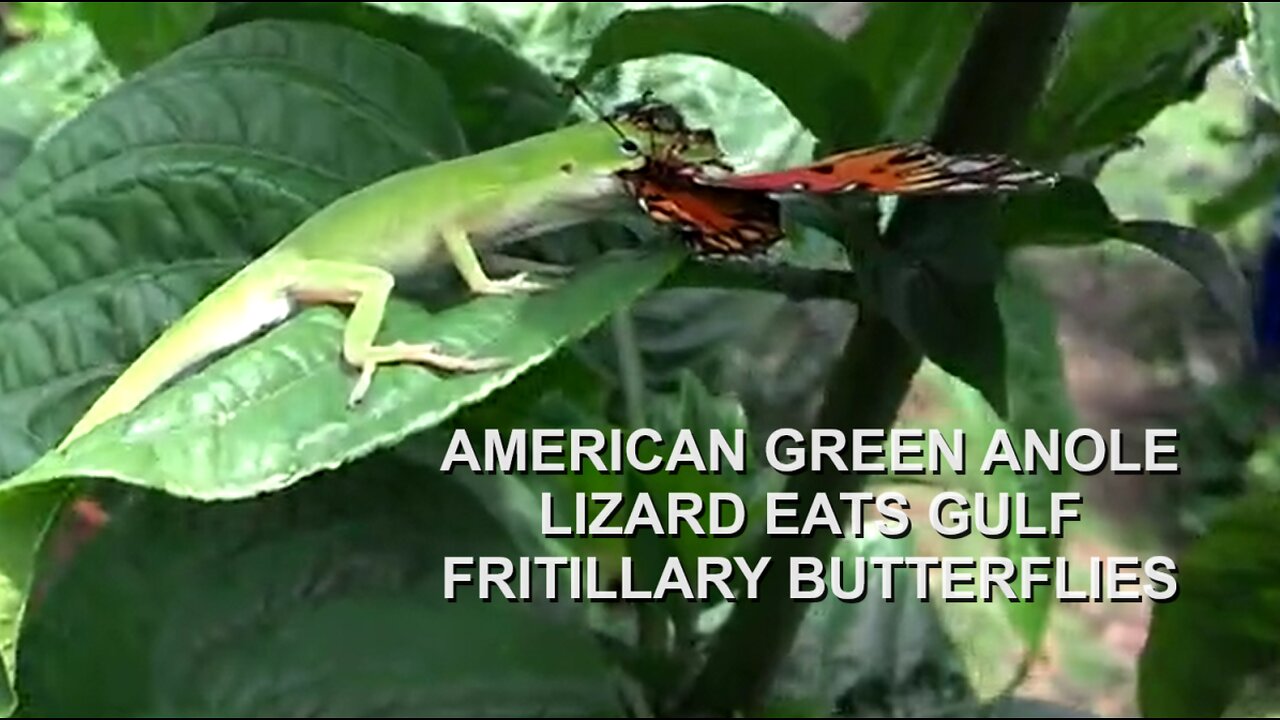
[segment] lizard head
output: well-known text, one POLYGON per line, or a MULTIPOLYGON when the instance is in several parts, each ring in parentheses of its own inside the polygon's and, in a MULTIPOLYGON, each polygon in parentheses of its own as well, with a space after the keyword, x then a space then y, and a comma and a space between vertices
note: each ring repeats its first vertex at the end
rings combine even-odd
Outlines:
POLYGON ((694 165, 722 160, 723 154, 713 130, 703 128, 691 128, 678 109, 669 104, 658 101, 647 94, 636 101, 624 104, 615 109, 610 119, 626 138, 623 151, 642 157, 652 158, 674 165, 694 165))

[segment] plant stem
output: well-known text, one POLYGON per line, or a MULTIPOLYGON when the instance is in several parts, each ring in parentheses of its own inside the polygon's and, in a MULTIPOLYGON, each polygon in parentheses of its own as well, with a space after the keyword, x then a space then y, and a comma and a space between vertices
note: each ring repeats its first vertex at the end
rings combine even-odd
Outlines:
MULTIPOLYGON (((946 102, 933 140, 939 147, 953 151, 1005 151, 1014 145, 1042 90, 1054 50, 1073 3, 1068 2, 989 3, 946 102)), ((820 534, 811 538, 780 536, 763 538, 758 555, 772 558, 770 569, 761 580, 758 601, 739 603, 714 641, 701 674, 695 680, 681 708, 681 715, 722 716, 753 712, 765 699, 774 675, 789 652, 809 605, 789 599, 789 558, 804 556, 829 557, 839 539, 820 534)), ((864 307, 829 381, 817 425, 841 430, 891 427, 923 357, 888 319, 864 307)), ((904 237, 927 223, 949 223, 948 214, 963 210, 928 197, 902 203, 886 233, 886 244, 901 246, 904 237)), ((865 486, 865 477, 831 471, 793 475, 785 490, 797 493, 802 507, 820 493, 854 492, 865 486)))
MULTIPOLYGON (((633 319, 628 309, 623 309, 613 316, 612 326, 619 367, 627 426, 634 428, 647 427, 646 392, 645 388, 643 363, 633 319)), ((642 648, 656 655, 666 653, 670 642, 666 615, 660 606, 648 603, 640 603, 633 606, 637 614, 637 644, 642 648)))

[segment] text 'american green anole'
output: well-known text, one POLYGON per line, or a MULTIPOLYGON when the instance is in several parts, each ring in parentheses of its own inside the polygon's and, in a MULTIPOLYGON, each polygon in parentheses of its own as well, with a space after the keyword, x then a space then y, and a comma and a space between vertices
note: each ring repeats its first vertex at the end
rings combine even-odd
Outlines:
POLYGON ((473 294, 505 294, 536 291, 544 287, 521 274, 502 279, 489 278, 476 251, 595 218, 592 202, 617 196, 616 173, 640 168, 650 155, 697 163, 721 157, 712 132, 690 130, 672 107, 647 100, 618 111, 612 118, 576 124, 485 152, 403 171, 337 199, 307 220, 217 288, 162 333, 99 397, 59 444, 59 450, 106 421, 133 410, 175 376, 216 353, 239 344, 265 328, 284 321, 303 306, 316 302, 351 306, 342 341, 342 358, 360 372, 348 401, 354 405, 364 396, 379 365, 409 363, 451 371, 481 371, 501 363, 501 359, 460 357, 447 354, 430 342, 375 342, 395 279, 439 263, 451 263, 473 294))

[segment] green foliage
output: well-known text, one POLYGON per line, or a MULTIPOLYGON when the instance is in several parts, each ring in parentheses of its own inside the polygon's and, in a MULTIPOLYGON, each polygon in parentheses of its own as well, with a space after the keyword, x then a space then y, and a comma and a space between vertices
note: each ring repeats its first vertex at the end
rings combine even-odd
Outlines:
POLYGON ((432 70, 410 54, 346 30, 267 23, 218 35, 176 56, 92 106, 27 162, 0 194, 0 206, 6 217, 0 240, 11 269, 0 282, 4 308, 32 308, 9 314, 0 331, 11 351, 4 366, 5 436, 22 440, 0 447, 0 460, 7 475, 21 469, 68 427, 67 423, 124 363, 208 289, 251 255, 262 251, 308 214, 342 193, 409 165, 460 154, 464 143, 451 117, 440 108, 444 90, 432 70), (256 122, 244 124, 237 108, 254 107, 256 122), (67 259, 56 274, 48 271, 54 255, 67 259), (309 118, 304 126, 292 121, 299 114, 309 118), (31 204, 40 196, 54 201, 31 204))
MULTIPOLYGON (((1077 427, 1077 420, 1069 401, 1057 333, 1056 311, 1031 274, 1018 266, 998 287, 997 296, 1003 324, 1006 328, 1007 384, 1009 395, 1008 430, 1019 453, 1023 451, 1023 439, 1029 429, 1046 438, 1053 429, 1065 434, 1077 427)), ((1076 486, 1074 473, 1051 474, 1042 470, 1031 474, 1014 474, 1002 467, 991 479, 987 493, 1009 491, 1025 493, 1028 500, 1029 522, 1049 526, 1049 512, 1053 494, 1076 486)), ((1015 628, 1028 648, 1034 652, 1040 649, 1054 601, 1049 592, 1041 589, 1034 600, 1005 605, 1015 628)), ((1060 543, 1055 537, 1027 538, 1011 533, 1001 541, 1002 554, 1016 560, 1027 557, 1052 557, 1058 554, 1060 543)))
POLYGON ((982 9, 980 3, 944 2, 918 2, 905 5, 899 2, 869 2, 869 15, 860 28, 846 42, 852 62, 872 86, 872 92, 883 117, 879 134, 885 139, 903 139, 925 137, 930 133, 949 86, 955 75, 982 9))
POLYGON ((1210 528, 1179 560, 1179 596, 1173 601, 1155 607, 1148 640, 1141 659, 1139 697, 1145 717, 1218 717, 1228 708, 1248 675, 1265 669, 1277 660, 1280 646, 1280 606, 1280 567, 1274 554, 1266 551, 1278 541, 1276 518, 1280 505, 1273 493, 1244 496, 1210 528))
MULTIPOLYGON (((5 145, 14 148, 21 138, 28 150, 45 139, 51 132, 111 87, 117 80, 116 72, 102 56, 91 33, 83 27, 74 26, 65 31, 38 37, 0 54, 0 73, 6 81, 0 85, 0 126, 11 141, 5 145)), ((6 174, 17 166, 15 162, 5 166, 6 174)), ((9 156, 18 162, 26 155, 24 151, 20 157, 9 156)))
POLYGON ((216 3, 210 2, 83 2, 78 4, 78 13, 91 28, 109 59, 125 74, 132 74, 148 66, 199 36, 213 16, 216 3))
MULTIPOLYGON (((1072 471, 1020 473, 999 466, 990 474, 983 474, 978 464, 997 431, 1007 432, 1017 453, 1023 453, 1025 432, 1031 428, 1045 435, 1054 428, 1066 434, 1078 425, 1067 392, 1062 358, 1058 342, 1056 311, 1038 284, 1034 267, 1018 258, 996 285, 995 296, 1001 325, 1005 328, 1002 338, 1005 361, 1003 384, 1009 394, 1005 416, 998 415, 983 394, 935 364, 922 370, 922 386, 942 397, 934 414, 927 418, 905 417, 899 423, 904 426, 963 431, 968 450, 963 476, 923 479, 937 486, 953 487, 968 493, 1022 493, 1026 495, 1030 522, 1047 523, 1053 493, 1073 490, 1078 480, 1072 471)), ((1014 642, 1032 656, 1040 651, 1056 600, 1041 588, 1029 601, 958 604, 945 609, 943 621, 957 653, 964 658, 963 669, 975 695, 985 700, 1006 689, 1018 669, 1009 667, 1008 648, 1014 642), (976 627, 986 628, 982 639, 972 637, 976 627)), ((1016 561, 1025 557, 1053 557, 1059 554, 1059 538, 1024 538, 1012 533, 999 540, 952 540, 946 551, 948 555, 971 556, 999 555, 1016 561)))
POLYGON ((120 422, 109 422, 62 453, 47 456, 5 485, 10 490, 61 478, 104 477, 198 499, 238 499, 285 487, 324 468, 349 461, 439 423, 463 406, 481 400, 605 319, 611 311, 657 285, 679 257, 668 253, 638 258, 613 259, 588 268, 552 292, 523 296, 489 297, 429 314, 403 299, 390 305, 383 327, 388 338, 451 338, 449 352, 465 356, 503 358, 508 364, 493 372, 441 375, 408 365, 380 368, 367 398, 354 412, 346 404, 354 376, 333 359, 342 342, 344 315, 332 307, 317 308, 207 369, 120 422), (215 407, 221 421, 212 429, 204 419, 215 407), (287 455, 270 451, 283 445, 295 448, 287 455), (245 446, 260 446, 263 454, 245 451, 245 446))
POLYGON ((68 2, 15 2, 10 4, 10 10, 6 22, 7 27, 15 34, 25 37, 49 37, 65 33, 73 29, 75 25, 73 8, 76 3, 68 2))
POLYGON ((497 42, 462 28, 428 21, 412 16, 395 15, 370 4, 351 2, 254 2, 232 4, 213 24, 219 29, 254 20, 274 19, 329 23, 347 27, 398 45, 417 55, 439 72, 449 90, 452 112, 465 132, 472 151, 485 150, 554 128, 567 115, 568 95, 539 70, 497 42))
MULTIPOLYGON (((113 372, 210 286, 324 202, 394 170, 462 153, 462 137, 446 111, 443 86, 429 67, 407 52, 340 28, 267 22, 231 30, 190 47, 94 106, 22 169, 34 181, 11 184, 8 245, 16 263, 27 263, 29 271, 6 275, 5 298, 9 308, 41 303, 53 312, 16 314, 6 327, 21 353, 10 356, 4 454, 9 473, 24 467, 69 420, 113 372), (59 244, 81 257, 76 274, 42 275, 45 253, 59 244), (40 215, 16 212, 41 185, 61 202, 42 206, 40 215), (255 106, 258 120, 247 127, 227 99, 255 106), (108 328, 128 328, 127 335, 108 345, 88 339, 108 328), (99 208, 94 225, 80 225, 88 206, 99 208), (307 115, 306 132, 298 133, 293 113, 307 115), (97 354, 74 352, 81 341, 97 354), (347 143, 316 142, 341 135, 347 143), (97 140, 95 154, 79 149, 97 140), (348 98, 336 106, 328 98, 348 98)), ((265 429, 289 430, 271 405, 289 398, 334 399, 342 416, 344 392, 311 394, 295 381, 320 365, 319 384, 348 388, 353 379, 330 361, 339 338, 335 312, 315 312, 215 367, 157 405, 168 429, 150 437, 172 450, 168 431, 209 438, 203 423, 187 426, 164 410, 183 407, 183 417, 224 401, 214 377, 259 385, 263 393, 240 399, 224 429, 246 433, 228 444, 205 445, 200 459, 173 456, 169 472, 156 465, 144 439, 138 445, 88 442, 78 465, 37 467, 10 484, 2 504, 31 502, 20 484, 73 474, 107 475, 191 497, 241 497, 272 488, 406 434, 416 424, 397 421, 393 405, 432 424, 500 386, 609 313, 611 296, 623 303, 659 281, 674 257, 659 255, 645 260, 607 264, 558 292, 531 299, 533 306, 500 298, 432 316, 401 303, 388 316, 388 331, 423 338, 461 322, 466 343, 478 347, 514 320, 530 323, 527 332, 489 349, 512 356, 512 366, 498 375, 442 379, 389 367, 376 384, 410 382, 380 396, 392 403, 367 410, 365 431, 350 422, 347 450, 323 441, 311 461, 277 454, 278 467, 255 466, 241 444, 259 442, 265 429), (414 408, 410 386, 423 382, 428 404, 414 408), (436 391, 462 378, 470 389, 436 391), (187 474, 197 466, 208 470, 203 479, 187 474), (273 353, 272 347, 294 347, 290 353, 273 353)), ((24 583, 16 570, 2 604, 20 613, 24 583)), ((299 426, 317 429, 316 405, 293 405, 299 426)), ((276 435, 293 448, 298 436, 276 435)), ((14 546, 34 547, 39 537, 14 546)))
POLYGON ((1243 30, 1237 2, 1155 2, 1136 4, 1097 2, 1080 4, 1074 9, 1062 58, 1028 131, 1027 148, 1032 157, 1076 163, 1096 169, 1098 159, 1119 150, 1166 106, 1195 97, 1203 88, 1206 73, 1232 51, 1243 30))
POLYGON ((55 518, 55 510, 62 502, 66 493, 65 488, 53 487, 19 494, 0 504, 0 574, 5 580, 4 590, 0 594, 0 673, 0 709, 6 716, 12 712, 17 702, 15 693, 18 641, 24 618, 27 596, 32 587, 36 561, 41 545, 55 518))
POLYGON ((1193 210, 1193 219, 1196 226, 1211 232, 1226 230, 1247 214, 1267 204, 1272 198, 1276 188, 1280 183, 1280 148, 1271 147, 1255 160, 1247 172, 1216 196, 1197 203, 1193 210))
MULTIPOLYGON (((769 705, 781 712, 796 703, 801 717, 959 717, 981 711, 956 651, 928 604, 915 598, 916 575, 906 572, 894 574, 894 601, 883 600, 883 575, 868 573, 866 598, 853 604, 831 595, 816 603, 807 615, 797 639, 782 668, 769 705)), ((833 553, 847 563, 864 558, 913 554, 911 539, 891 540, 870 532, 866 537, 844 540, 833 553)), ((791 717, 789 713, 772 716, 791 717)))
POLYGON ((1005 380, 1004 331, 995 298, 995 283, 961 283, 905 254, 890 253, 868 265, 868 284, 881 308, 907 338, 920 347, 931 360, 979 390, 995 410, 1002 415, 1006 412, 1008 393, 1005 380))
POLYGON ((877 123, 877 107, 862 76, 854 71, 852 61, 838 42, 801 20, 728 5, 683 10, 665 9, 628 12, 619 16, 594 40, 592 54, 579 74, 585 80, 601 69, 635 59, 675 53, 698 55, 717 59, 752 74, 777 94, 801 123, 829 147, 845 147, 870 140, 877 123), (831 97, 840 97, 860 111, 853 113, 831 113, 831 97), (756 39, 751 44, 741 42, 744 36, 756 39))
POLYGON ((1280 101, 1280 13, 1273 4, 1262 2, 1245 2, 1244 6, 1249 28, 1246 45, 1249 64, 1254 87, 1258 95, 1274 106, 1280 101))
POLYGON ((1078 178, 1067 176, 1050 190, 1012 198, 1005 207, 1002 220, 1002 240, 1005 247, 1014 248, 1023 245, 1047 245, 1056 246, 1089 245, 1120 234, 1123 225, 1112 213, 1106 200, 1094 184, 1078 178))
MULTIPOLYGON (((353 378, 335 360, 342 314, 317 308, 205 367, 62 454, 40 458, 107 382, 201 295, 331 199, 395 171, 502 145, 574 120, 557 77, 578 77, 605 108, 652 90, 719 134, 739 168, 784 166, 824 151, 931 135, 983 9, 976 3, 875 3, 850 37, 837 40, 775 2, 679 8, 667 3, 340 3, 135 3, 81 4, 76 24, 0 54, 0 171, 13 173, 0 186, 0 471, 9 479, 0 494, 0 707, 13 705, 16 667, 24 714, 626 714, 624 668, 641 681, 652 708, 672 708, 725 608, 686 603, 639 609, 439 601, 441 557, 452 554, 512 555, 538 545, 537 491, 613 490, 739 492, 751 499, 776 479, 752 460, 748 474, 441 478, 434 467, 445 428, 560 427, 756 430, 776 419, 751 416, 736 396, 775 388, 723 387, 699 361, 732 356, 806 386, 785 396, 818 395, 847 325, 793 333, 796 306, 777 297, 704 289, 652 294, 679 262, 676 252, 598 254, 633 239, 623 230, 600 225, 535 240, 535 254, 582 265, 551 294, 450 303, 445 288, 412 286, 388 311, 388 338, 449 338, 450 351, 511 359, 501 372, 445 377, 410 367, 383 368, 360 410, 344 407, 353 378), (131 487, 105 533, 59 574, 36 560, 73 479, 88 476, 131 487), (641 329, 625 343, 596 330, 621 310, 641 329), (40 607, 27 613, 35 576, 52 581, 40 607), (768 341, 760 357, 743 350, 749 334, 768 341)), ((1014 258, 1022 250, 1127 241, 1155 252, 1191 274, 1239 328, 1247 327, 1248 290, 1230 255, 1201 230, 1117 215, 1091 178, 1165 107, 1193 97, 1242 32, 1235 3, 1081 3, 1019 154, 1069 175, 1053 191, 948 204, 828 202, 821 233, 791 213, 794 242, 777 262, 853 269, 863 305, 884 315, 954 381, 962 422, 983 432, 1073 427, 1052 306, 1014 258), (882 236, 879 212, 894 215, 893 236, 882 236)), ((989 697, 973 680, 982 661, 948 643, 927 607, 822 605, 802 632, 775 697, 779 705, 826 712, 946 712, 989 697)), ((1156 712, 1208 712, 1275 639, 1261 592, 1237 622, 1199 633, 1197 610, 1223 602, 1213 582, 1263 589, 1275 579, 1253 549, 1268 532, 1259 509, 1241 508, 1192 552, 1180 603, 1160 608, 1144 667, 1145 703, 1156 712), (1219 656, 1207 694, 1193 696, 1192 658, 1219 656)), ((758 527, 739 538, 657 537, 569 542, 567 550, 611 558, 630 553, 651 569, 667 559, 750 553, 758 527)), ((1052 604, 1044 598, 999 607, 1026 653, 1040 649, 1052 604)), ((984 477, 991 487, 1028 493, 1036 518, 1072 477, 984 477)), ((1252 3, 1254 68, 1269 68, 1267 4, 1252 3)), ((1001 555, 1054 555, 1057 542, 1008 537, 1001 555)), ((839 554, 890 552, 884 543, 842 545, 839 554)))
POLYGON ((1224 317, 1228 318, 1244 343, 1248 344, 1252 327, 1252 292, 1238 265, 1225 247, 1210 234, 1199 229, 1156 220, 1140 220, 1122 221, 1113 215, 1105 200, 1093 185, 1079 180, 1070 179, 1043 196, 1029 195, 1010 202, 1003 218, 1003 230, 1007 246, 1039 245, 1060 246, 1087 245, 1117 239, 1145 248, 1184 270, 1201 284, 1224 317))
POLYGON ((478 715, 616 716, 623 712, 621 677, 612 670, 575 609, 481 601, 474 588, 460 588, 458 601, 447 602, 442 595, 445 556, 516 555, 501 526, 464 490, 447 478, 386 456, 376 456, 320 478, 317 482, 255 502, 205 505, 149 493, 135 498, 57 580, 32 619, 23 664, 25 714, 46 717, 89 714, 263 717, 311 714, 376 715, 478 715), (111 648, 112 662, 101 664, 103 648, 111 648))

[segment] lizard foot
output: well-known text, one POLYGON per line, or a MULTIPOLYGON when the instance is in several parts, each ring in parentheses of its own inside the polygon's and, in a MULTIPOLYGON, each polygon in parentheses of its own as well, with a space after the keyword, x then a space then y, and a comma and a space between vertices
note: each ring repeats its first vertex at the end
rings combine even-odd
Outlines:
POLYGON ((371 348, 361 366, 361 373, 348 399, 348 406, 353 407, 361 403, 368 391, 374 374, 379 366, 388 364, 409 363, 451 372, 479 372, 496 369, 508 365, 509 361, 500 358, 466 357, 449 354, 440 350, 435 343, 414 344, 397 342, 390 345, 371 348))

